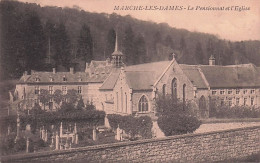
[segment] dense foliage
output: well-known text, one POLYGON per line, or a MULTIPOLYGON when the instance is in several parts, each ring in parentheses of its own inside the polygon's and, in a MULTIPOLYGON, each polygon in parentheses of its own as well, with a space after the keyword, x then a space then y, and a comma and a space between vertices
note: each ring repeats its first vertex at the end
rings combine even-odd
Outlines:
POLYGON ((119 128, 124 130, 126 133, 130 135, 131 139, 135 139, 137 136, 141 136, 143 138, 151 138, 152 136, 152 131, 151 133, 152 126, 152 122, 151 118, 147 116, 135 117, 131 115, 125 116, 120 115, 116 114, 110 114, 106 116, 108 117, 109 123, 112 129, 115 130, 116 130, 118 126, 119 128))
MULTIPOLYGON (((198 64, 208 64, 208 59, 211 54, 215 56, 217 64, 221 65, 245 63, 251 62, 259 66, 260 60, 259 49, 260 51, 260 41, 250 41, 232 42, 225 40, 221 40, 212 35, 173 28, 164 23, 160 24, 134 19, 130 16, 120 16, 116 14, 109 15, 85 12, 78 7, 73 8, 43 7, 36 4, 16 2, 17 1, 0 1, 0 10, 2 18, 1 31, 2 29, 1 56, 1 79, 11 79, 20 77, 23 71, 32 69, 49 71, 53 67, 64 70, 81 61, 85 61, 89 62, 92 59, 103 60, 110 56, 114 49, 115 29, 118 36, 119 42, 119 49, 125 53, 125 64, 135 64, 168 59, 170 53, 174 51, 179 63, 198 64), (44 61, 51 55, 50 63, 44 61)), ((85 64, 78 68, 83 70, 85 64)))
POLYGON ((166 136, 177 135, 182 134, 191 133, 196 130, 200 126, 201 122, 196 118, 190 105, 183 104, 183 103, 177 100, 172 100, 171 97, 161 97, 157 99, 156 103, 158 119, 158 125, 162 131, 163 131, 166 136))
POLYGON ((211 100, 210 105, 210 110, 209 115, 210 117, 221 118, 260 118, 260 108, 258 108, 247 106, 231 106, 231 107, 225 104, 223 105, 218 104, 218 102, 214 100, 211 100))

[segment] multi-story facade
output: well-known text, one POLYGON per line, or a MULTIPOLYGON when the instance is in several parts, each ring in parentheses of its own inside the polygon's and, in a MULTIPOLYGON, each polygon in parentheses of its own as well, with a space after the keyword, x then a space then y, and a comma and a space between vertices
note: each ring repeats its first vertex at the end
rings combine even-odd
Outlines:
MULTIPOLYGON (((16 86, 15 95, 20 99, 28 99, 32 101, 38 101, 37 97, 40 89, 46 89, 52 94, 56 89, 60 89, 65 95, 68 89, 75 89, 82 97, 85 103, 89 102, 93 102, 97 109, 106 111, 106 113, 127 114, 147 114, 154 113, 155 109, 155 99, 160 95, 170 95, 183 101, 189 101, 198 112, 201 117, 208 117, 209 113, 209 99, 219 98, 220 104, 227 104, 231 106, 238 105, 246 105, 256 107, 260 107, 260 68, 252 64, 247 64, 223 66, 215 65, 215 60, 212 55, 209 59, 209 65, 194 65, 178 64, 174 57, 169 61, 164 61, 128 66, 123 65, 123 54, 117 49, 117 41, 115 49, 112 55, 112 61, 93 61, 88 65, 87 63, 85 72, 74 72, 72 67, 69 72, 56 72, 54 68, 52 72, 32 72, 29 76, 26 72, 21 78, 16 86)), ((51 100, 49 107, 57 106, 51 100)))

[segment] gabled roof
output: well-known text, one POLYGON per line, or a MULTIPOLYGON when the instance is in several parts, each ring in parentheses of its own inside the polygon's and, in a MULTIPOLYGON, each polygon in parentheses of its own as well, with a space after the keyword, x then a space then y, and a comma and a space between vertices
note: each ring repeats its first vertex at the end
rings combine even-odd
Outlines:
POLYGON ((104 82, 102 86, 99 88, 102 90, 112 90, 114 87, 119 76, 120 72, 120 71, 119 69, 115 69, 108 77, 104 82))
POLYGON ((184 73, 193 84, 195 86, 198 88, 206 89, 207 87, 207 85, 200 72, 197 65, 190 65, 180 64, 180 66, 184 73))
POLYGON ((221 88, 248 87, 259 87, 260 85, 260 74, 257 68, 252 64, 242 64, 240 65, 220 66, 215 66, 201 65, 200 68, 202 72, 205 76, 211 88, 221 88))
POLYGON ((156 78, 154 74, 154 72, 150 71, 127 71, 125 72, 126 76, 126 79, 128 86, 134 90, 149 90, 154 88, 152 88, 154 81, 155 83, 156 78))
POLYGON ((188 65, 182 64, 180 65, 185 74, 194 85, 198 88, 207 88, 207 86, 206 81, 209 85, 209 87, 214 88, 222 88, 253 87, 259 87, 260 85, 260 68, 256 67, 252 64, 244 64, 236 65, 220 66, 216 65, 212 66, 208 65, 188 65), (202 75, 204 75, 206 79, 203 79, 202 75))
POLYGON ((89 83, 95 82, 98 83, 103 83, 113 69, 111 64, 110 63, 109 65, 107 61, 92 61, 90 65, 87 68, 87 72, 75 72, 71 73, 69 72, 54 72, 56 73, 50 72, 32 71, 32 75, 24 75, 20 78, 19 83, 22 84, 22 83, 33 84, 37 83, 38 84, 47 84, 45 83, 59 84, 84 83, 88 82, 89 83), (66 81, 63 81, 63 78, 66 78, 66 81), (39 80, 37 82, 36 78, 37 79, 39 80))
MULTIPOLYGON (((157 78, 158 78, 170 63, 172 61, 159 61, 161 62, 156 62, 141 64, 137 65, 127 66, 124 69, 126 75, 126 79, 128 86, 134 90, 148 90, 153 89, 152 87, 157 78)), ((116 83, 118 77, 120 73, 118 70, 117 72, 113 72, 103 84, 100 88, 102 90, 112 90, 114 87, 116 83)))

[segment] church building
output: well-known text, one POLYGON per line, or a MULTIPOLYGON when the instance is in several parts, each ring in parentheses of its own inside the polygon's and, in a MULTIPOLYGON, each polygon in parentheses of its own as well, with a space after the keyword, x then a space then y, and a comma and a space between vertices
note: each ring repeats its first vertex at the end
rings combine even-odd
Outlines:
MULTIPOLYGON (((173 55, 172 60, 155 62, 129 66, 125 66, 123 62, 124 54, 118 50, 118 44, 116 39, 115 51, 112 54, 112 60, 100 61, 92 61, 86 64, 86 68, 84 72, 75 72, 72 67, 69 72, 57 72, 54 68, 52 72, 40 72, 32 71, 29 76, 26 71, 17 83, 14 95, 18 99, 26 99, 31 101, 27 108, 31 107, 37 102, 40 89, 47 89, 51 95, 58 89, 65 95, 69 89, 75 89, 82 96, 84 103, 91 102, 95 105, 98 110, 103 110, 108 114, 118 114, 127 115, 131 114, 138 115, 150 115, 155 113, 155 99, 160 95, 164 96, 169 95, 184 102, 189 101, 198 112, 199 116, 205 118, 209 116, 209 103, 210 99, 219 99, 221 105, 226 104, 230 106, 241 105, 256 107, 260 107, 260 68, 252 64, 246 64, 222 66, 215 65, 215 59, 212 55, 209 59, 209 65, 196 65, 178 64, 173 55)), ((50 110, 57 108, 57 105, 51 99, 47 108, 50 110)))

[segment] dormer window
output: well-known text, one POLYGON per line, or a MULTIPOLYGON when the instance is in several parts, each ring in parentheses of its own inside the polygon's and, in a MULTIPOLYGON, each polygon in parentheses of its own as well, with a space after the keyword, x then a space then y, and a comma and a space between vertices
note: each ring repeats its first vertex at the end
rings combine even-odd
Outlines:
POLYGON ((36 82, 39 82, 40 80, 39 76, 38 78, 37 76, 35 79, 36 82))
POLYGON ((67 80, 66 76, 63 76, 63 81, 67 81, 67 80))

